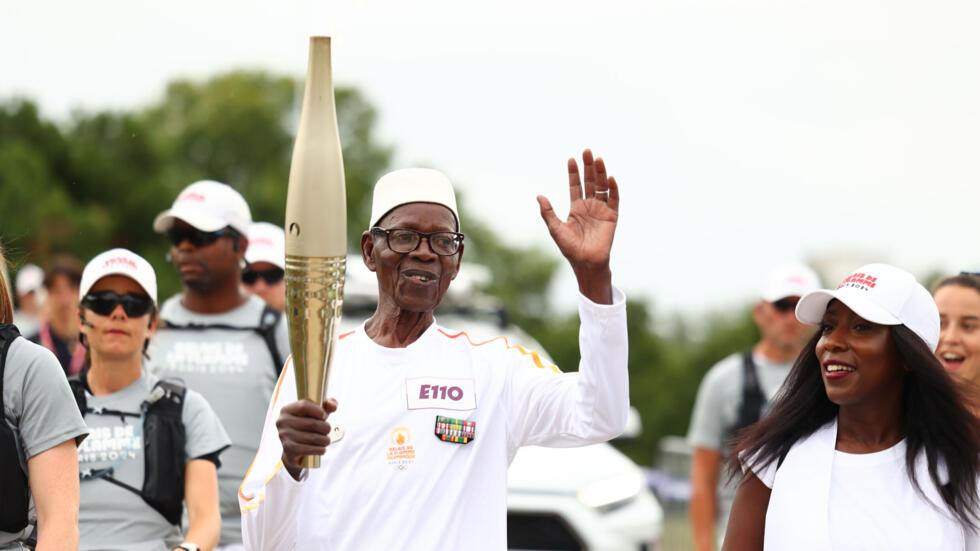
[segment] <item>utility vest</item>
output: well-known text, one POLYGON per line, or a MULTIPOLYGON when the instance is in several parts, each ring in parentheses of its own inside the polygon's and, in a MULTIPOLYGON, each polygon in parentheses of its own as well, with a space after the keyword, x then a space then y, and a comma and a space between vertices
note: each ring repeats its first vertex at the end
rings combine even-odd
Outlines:
POLYGON ((113 477, 115 464, 103 469, 82 471, 79 475, 82 482, 100 479, 121 487, 138 495, 172 524, 179 525, 183 514, 185 470, 185 428, 181 417, 186 388, 177 380, 161 380, 156 383, 149 395, 140 406, 140 412, 127 412, 102 408, 94 409, 87 406, 85 378, 88 370, 69 378, 70 387, 83 417, 90 414, 143 418, 142 430, 145 473, 142 488, 138 489, 113 477))

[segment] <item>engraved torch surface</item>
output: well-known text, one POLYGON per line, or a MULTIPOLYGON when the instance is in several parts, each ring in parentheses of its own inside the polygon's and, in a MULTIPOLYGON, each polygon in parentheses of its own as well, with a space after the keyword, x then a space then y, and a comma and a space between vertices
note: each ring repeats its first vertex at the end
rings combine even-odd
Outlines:
MULTIPOLYGON (((337 123, 330 61, 331 43, 329 37, 311 37, 308 68, 302 108, 290 168, 286 206, 285 279, 288 329, 299 398, 320 404, 324 398, 333 349, 337 341, 337 326, 341 316, 346 257, 346 199, 342 152, 337 123)), ((320 457, 303 457, 304 468, 319 468, 320 457)))
POLYGON ((286 255, 285 278, 291 285, 287 286, 287 306, 290 343, 295 363, 303 365, 322 367, 322 371, 310 370, 297 370, 298 397, 315 401, 320 400, 323 394, 331 352, 342 310, 344 277, 346 257, 321 258, 286 255))
MULTIPOLYGON (((292 350, 294 366, 303 366, 295 369, 298 397, 320 403, 324 397, 338 325, 342 312, 344 280, 346 257, 305 257, 285 255, 286 298, 290 345, 292 350)), ((304 460, 306 468, 319 468, 319 456, 307 456, 304 460)))

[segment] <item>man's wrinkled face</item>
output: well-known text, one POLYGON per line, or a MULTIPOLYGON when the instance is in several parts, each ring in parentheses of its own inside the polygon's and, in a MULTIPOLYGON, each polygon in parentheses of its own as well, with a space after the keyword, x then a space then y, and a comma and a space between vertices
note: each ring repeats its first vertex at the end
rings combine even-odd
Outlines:
MULTIPOLYGON (((414 312, 428 312, 434 310, 441 301, 451 282, 457 275, 463 250, 462 245, 456 254, 449 256, 441 256, 434 253, 427 239, 422 239, 415 251, 400 253, 390 250, 384 232, 366 233, 362 239, 362 251, 366 266, 377 274, 379 289, 379 309, 393 306, 397 309, 414 312)), ((455 232, 457 227, 453 213, 444 206, 432 203, 410 203, 393 209, 379 221, 378 226, 385 229, 410 229, 425 233, 436 232, 455 232)))

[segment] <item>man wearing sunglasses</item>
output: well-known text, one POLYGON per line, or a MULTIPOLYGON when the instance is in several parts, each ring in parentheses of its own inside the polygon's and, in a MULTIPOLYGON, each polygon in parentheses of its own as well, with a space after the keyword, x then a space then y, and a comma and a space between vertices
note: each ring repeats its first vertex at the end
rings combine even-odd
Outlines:
POLYGON ((286 307, 284 272, 285 264, 285 235, 282 227, 266 222, 256 222, 251 225, 248 235, 249 244, 245 256, 247 265, 242 274, 242 283, 246 290, 260 297, 272 307, 282 312, 286 307))
POLYGON ((213 407, 232 440, 232 446, 222 455, 222 464, 218 472, 222 522, 220 549, 241 549, 240 515, 238 511, 237 490, 258 447, 264 412, 289 349, 288 336, 284 317, 258 297, 247 293, 241 286, 251 220, 250 210, 244 198, 227 184, 211 181, 199 181, 190 185, 179 194, 171 208, 161 213, 154 221, 154 230, 167 236, 171 244, 169 254, 183 284, 183 292, 163 302, 160 313, 161 326, 152 340, 149 351, 148 370, 162 378, 170 377, 183 379, 189 388, 201 393, 213 407))
POLYGON ((687 440, 693 448, 691 475, 692 493, 690 511, 695 547, 699 551, 709 551, 724 534, 737 479, 731 486, 721 470, 731 439, 739 431, 760 418, 767 402, 779 388, 810 334, 812 329, 796 320, 795 307, 802 295, 820 287, 819 279, 813 270, 803 265, 792 264, 779 267, 770 273, 759 299, 753 308, 753 317, 762 337, 749 351, 732 355, 715 364, 705 375, 698 391, 687 440))
POLYGON ((567 222, 560 221, 546 198, 538 196, 541 214, 552 237, 578 277, 581 362, 577 373, 563 373, 543 361, 539 355, 501 337, 485 342, 460 330, 441 327, 432 314, 459 271, 465 244, 452 185, 446 176, 431 169, 404 169, 383 176, 374 187, 372 214, 360 239, 364 265, 376 274, 379 298, 375 313, 358 328, 338 337, 324 404, 298 400, 291 364, 287 364, 266 420, 262 444, 240 494, 246 547, 253 550, 324 549, 500 550, 506 547, 506 470, 520 445, 567 447, 603 442, 623 432, 629 409, 625 296, 612 286, 609 256, 618 218, 619 194, 615 179, 607 178, 603 161, 584 152, 584 187, 575 160, 569 160, 567 172, 571 207, 567 222), (322 456, 320 469, 303 470, 299 459, 306 455, 322 456))

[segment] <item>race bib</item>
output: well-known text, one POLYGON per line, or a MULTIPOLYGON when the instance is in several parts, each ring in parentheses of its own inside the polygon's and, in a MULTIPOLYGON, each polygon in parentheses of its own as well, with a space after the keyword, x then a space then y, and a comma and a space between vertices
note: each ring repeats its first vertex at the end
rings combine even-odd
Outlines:
POLYGON ((411 410, 420 409, 442 409, 466 411, 476 409, 476 402, 475 383, 474 379, 452 379, 431 377, 405 379, 406 385, 407 408, 411 410))

